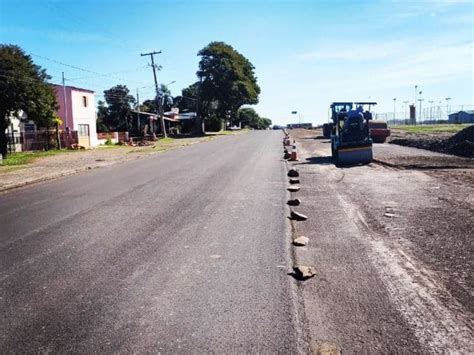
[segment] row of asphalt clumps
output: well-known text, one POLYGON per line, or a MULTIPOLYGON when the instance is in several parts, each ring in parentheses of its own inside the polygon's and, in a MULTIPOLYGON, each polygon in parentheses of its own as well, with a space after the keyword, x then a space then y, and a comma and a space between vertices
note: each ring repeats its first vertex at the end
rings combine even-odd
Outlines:
MULTIPOLYGON (((284 159, 291 161, 298 161, 297 148, 294 140, 292 145, 288 131, 284 130, 285 135, 283 140, 284 154, 284 159), (289 151, 288 147, 291 147, 291 154, 289 151)), ((289 273, 298 280, 306 280, 311 278, 316 275, 314 268, 310 266, 300 265, 295 265, 293 268, 293 273, 289 273)), ((290 186, 287 188, 290 193, 297 193, 300 189, 300 179, 298 170, 293 167, 288 172, 289 182, 290 186)), ((301 205, 301 200, 297 198, 291 199, 286 203, 290 206, 291 213, 290 218, 293 221, 304 221, 308 219, 307 215, 294 211, 294 207, 301 205)), ((310 239, 305 236, 300 236, 293 239, 293 245, 297 247, 306 246, 310 239)))

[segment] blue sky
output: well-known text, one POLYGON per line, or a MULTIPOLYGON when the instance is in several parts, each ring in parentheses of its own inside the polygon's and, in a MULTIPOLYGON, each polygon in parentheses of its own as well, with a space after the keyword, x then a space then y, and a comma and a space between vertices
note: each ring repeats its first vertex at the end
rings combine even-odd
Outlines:
POLYGON ((262 92, 256 110, 276 123, 296 122, 298 118, 290 113, 296 109, 305 121, 319 123, 326 122, 328 106, 332 101, 373 100, 378 102, 377 112, 393 111, 393 98, 397 98, 397 112, 403 112, 403 100, 414 101, 414 85, 418 85, 426 104, 431 100, 445 105, 445 97, 452 97, 451 105, 473 105, 474 89, 473 59, 474 11, 472 2, 455 0, 411 1, 319 1, 315 0, 273 1, 198 1, 56 0, 0 0, 0 42, 19 45, 53 76, 53 82, 60 83, 62 70, 68 80, 67 84, 95 90, 100 100, 102 91, 116 84, 126 84, 134 94, 139 87, 141 98, 153 98, 153 77, 148 62, 140 53, 155 50, 163 50, 156 60, 163 67, 159 74, 159 82, 177 81, 169 87, 174 95, 195 81, 200 49, 213 40, 225 41, 247 57, 254 64, 262 92), (103 76, 67 67, 52 60, 107 75, 103 76))

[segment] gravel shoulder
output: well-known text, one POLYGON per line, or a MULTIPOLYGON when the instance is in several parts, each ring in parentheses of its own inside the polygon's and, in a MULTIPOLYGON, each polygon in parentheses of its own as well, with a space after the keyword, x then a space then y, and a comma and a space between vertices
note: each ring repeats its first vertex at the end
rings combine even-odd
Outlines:
POLYGON ((313 265, 318 272, 314 280, 300 284, 313 342, 335 344, 345 352, 366 353, 385 353, 468 352, 472 349, 473 283, 473 244, 471 236, 474 225, 474 181, 472 160, 427 151, 388 144, 374 146, 375 162, 365 166, 339 169, 332 164, 328 139, 316 139, 322 132, 311 130, 291 130, 290 135, 297 140, 301 161, 288 164, 300 168, 301 190, 291 196, 301 198, 302 203, 298 210, 310 218, 304 222, 292 222, 294 236, 304 235, 310 238, 309 246, 295 250, 296 262, 313 265))

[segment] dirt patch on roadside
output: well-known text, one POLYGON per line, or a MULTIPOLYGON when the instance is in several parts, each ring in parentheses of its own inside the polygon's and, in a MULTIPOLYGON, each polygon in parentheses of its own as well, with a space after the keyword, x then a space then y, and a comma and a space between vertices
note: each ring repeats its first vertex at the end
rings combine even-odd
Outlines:
MULTIPOLYGON (((366 218, 369 227, 385 240, 400 245, 406 253, 426 266, 454 298, 467 312, 474 313, 474 301, 472 297, 474 286, 474 268, 472 231, 474 227, 474 160, 455 156, 388 144, 375 145, 374 150, 375 161, 367 166, 335 169, 333 173, 342 176, 337 181, 341 191, 355 203, 366 218)), ((308 138, 316 138, 317 134, 309 131, 301 131, 292 133, 311 155, 305 164, 332 165, 330 158, 326 159, 330 153, 329 149, 323 141, 308 138)), ((453 301, 443 293, 438 296, 448 305, 453 301)), ((450 141, 459 141, 464 139, 461 135, 450 141)))
POLYGON ((389 142, 389 143, 412 147, 429 150, 442 153, 455 155, 465 157, 474 157, 474 125, 472 125, 455 134, 444 133, 440 134, 420 134, 406 133, 395 129, 389 142))

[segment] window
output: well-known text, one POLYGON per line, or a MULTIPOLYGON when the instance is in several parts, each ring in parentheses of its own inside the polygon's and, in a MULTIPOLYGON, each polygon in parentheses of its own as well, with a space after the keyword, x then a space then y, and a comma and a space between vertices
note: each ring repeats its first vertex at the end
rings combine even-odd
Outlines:
POLYGON ((89 136, 89 125, 87 124, 78 124, 78 135, 81 136, 89 136))
POLYGON ((82 97, 83 101, 83 105, 84 107, 88 107, 88 98, 85 96, 82 97))

